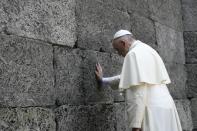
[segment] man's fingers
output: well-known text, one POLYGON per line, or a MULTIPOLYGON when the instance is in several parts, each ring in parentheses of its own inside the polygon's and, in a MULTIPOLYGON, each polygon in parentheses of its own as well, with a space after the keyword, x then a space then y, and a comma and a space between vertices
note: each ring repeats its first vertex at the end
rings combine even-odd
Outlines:
POLYGON ((96 66, 98 69, 100 67, 99 63, 97 63, 96 66))
POLYGON ((98 67, 100 71, 102 71, 102 67, 101 67, 100 63, 98 63, 98 67))
POLYGON ((96 71, 95 70, 96 78, 100 80, 101 79, 99 73, 96 71))
POLYGON ((99 67, 101 67, 100 63, 98 63, 99 67))
POLYGON ((96 69, 99 70, 99 67, 97 63, 96 65, 96 69))
POLYGON ((96 69, 100 72, 102 72, 102 68, 100 64, 98 62, 96 65, 96 69))
POLYGON ((95 71, 96 76, 98 76, 99 78, 100 74, 98 71, 97 71, 95 71))

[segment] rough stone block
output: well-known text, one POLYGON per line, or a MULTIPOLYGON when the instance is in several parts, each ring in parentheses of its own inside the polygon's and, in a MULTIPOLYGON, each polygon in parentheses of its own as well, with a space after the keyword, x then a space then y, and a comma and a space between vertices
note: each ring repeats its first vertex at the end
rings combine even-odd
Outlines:
POLYGON ((53 51, 52 46, 43 42, 31 40, 10 35, 9 36, 5 35, 0 35, 0 89, 1 87, 0 94, 0 106, 43 106, 52 105, 55 103, 54 94, 54 89, 53 62, 53 51))
POLYGON ((153 21, 136 13, 132 13, 130 18, 132 20, 130 20, 132 32, 136 38, 137 39, 138 39, 151 46, 154 48, 156 47, 156 43, 155 28, 153 21))
POLYGON ((55 110, 57 126, 56 131, 89 131, 88 122, 88 109, 87 107, 82 105, 80 106, 75 106, 63 105, 55 110))
POLYGON ((195 98, 191 100, 191 110, 193 123, 194 129, 197 130, 197 111, 196 113, 197 109, 197 98, 195 98))
POLYGON ((48 109, 41 108, 35 107, 32 107, 28 108, 0 108, 0 130, 3 131, 34 131, 32 130, 39 131, 54 131, 56 128, 55 117, 52 111, 48 109))
POLYGON ((116 103, 115 105, 116 123, 117 123, 116 126, 116 131, 130 131, 129 126, 129 124, 127 120, 125 104, 127 103, 124 102, 120 102, 122 103, 116 103))
POLYGON ((151 12, 151 16, 150 16, 153 20, 158 21, 158 22, 170 27, 178 31, 182 31, 182 16, 181 12, 182 12, 181 8, 181 4, 180 0, 155 0, 148 0, 149 2, 149 7, 151 12))
POLYGON ((70 46, 74 46, 76 39, 76 30, 75 9, 75 0, 58 0, 60 1, 46 0, 41 1, 39 0, 15 0, 9 1, 5 0, 1 0, 0 3, 0 32, 2 32, 30 38, 42 40, 58 44, 70 46))
POLYGON ((136 12, 148 18, 150 18, 153 20, 168 26, 176 30, 181 31, 182 31, 182 22, 181 5, 180 0, 127 0, 127 4, 128 10, 129 13, 136 12))
POLYGON ((167 85, 173 98, 178 99, 182 99, 187 97, 187 93, 188 89, 186 87, 186 81, 187 77, 186 70, 184 66, 184 65, 181 64, 167 63, 165 64, 170 78, 171 80, 171 84, 167 85))
POLYGON ((81 51, 77 49, 72 50, 72 49, 62 47, 54 46, 54 60, 55 76, 56 82, 55 86, 56 94, 56 101, 58 105, 66 104, 70 103, 75 104, 83 104, 84 102, 84 98, 83 79, 83 56, 82 51, 81 51))
POLYGON ((104 0, 96 0, 101 3, 107 7, 111 7, 109 8, 122 11, 127 12, 127 8, 128 0, 106 0, 108 1, 104 0))
POLYGON ((110 103, 114 101, 122 101, 124 100, 122 96, 120 96, 119 92, 115 90, 114 91, 108 86, 99 87, 97 84, 95 77, 95 68, 97 61, 101 64, 104 73, 104 77, 120 74, 123 60, 122 58, 114 54, 104 53, 87 50, 71 49, 60 47, 54 47, 55 70, 56 82, 55 86, 57 99, 57 103, 58 105, 69 104, 81 104, 88 103, 103 102, 110 103))
POLYGON ((176 107, 178 112, 182 127, 183 131, 192 131, 193 127, 192 119, 191 114, 191 108, 190 101, 186 99, 182 99, 180 100, 175 100, 176 107))
POLYGON ((127 2, 127 11, 130 13, 136 12, 142 15, 143 16, 149 17, 151 13, 150 10, 149 5, 149 1, 147 0, 126 0, 127 2))
POLYGON ((184 32, 184 37, 185 51, 186 59, 186 63, 191 64, 197 64, 197 32, 184 32))
POLYGON ((156 22, 155 24, 156 28, 156 37, 158 45, 158 49, 157 49, 159 53, 165 62, 176 63, 184 64, 185 62, 184 49, 184 45, 182 32, 175 31, 175 30, 168 27, 164 25, 162 25, 156 22))
POLYGON ((182 5, 183 21, 184 31, 197 31, 197 8, 196 9, 197 5, 197 1, 195 0, 182 0, 182 5))
POLYGON ((85 98, 86 103, 95 103, 99 102, 104 103, 102 102, 110 103, 114 101, 114 100, 117 101, 124 99, 117 93, 119 92, 115 91, 116 95, 114 96, 111 89, 108 87, 98 87, 97 84, 94 71, 95 71, 95 66, 98 61, 101 65, 103 69, 104 75, 104 77, 113 76, 119 74, 120 74, 122 66, 123 59, 122 59, 116 55, 116 56, 111 55, 107 53, 104 53, 92 51, 87 51, 89 52, 84 52, 84 76, 83 74, 84 80, 84 89, 86 92, 85 98))
POLYGON ((197 64, 188 64, 186 65, 187 73, 187 85, 189 90, 188 95, 190 97, 197 97, 197 64))
POLYGON ((79 0, 81 1, 77 1, 77 11, 76 16, 78 27, 77 35, 78 37, 78 41, 77 46, 81 48, 83 48, 95 50, 99 51, 99 50, 111 52, 115 52, 114 51, 111 44, 111 39, 112 39, 115 32, 120 29, 125 29, 130 30, 130 26, 129 17, 128 13, 115 9, 114 9, 104 2, 99 1, 87 0, 79 0))
POLYGON ((91 106, 89 109, 89 114, 88 118, 89 117, 88 121, 90 129, 90 131, 104 131, 102 130, 109 131, 115 131, 116 127, 114 126, 116 126, 116 122, 115 109, 114 105, 110 105, 112 104, 108 105, 99 105, 91 106))
POLYGON ((124 110, 124 104, 120 104, 116 103, 118 104, 103 104, 74 106, 65 105, 60 107, 55 110, 56 114, 57 127, 57 131, 77 131, 75 130, 82 131, 126 131, 125 125, 124 110))

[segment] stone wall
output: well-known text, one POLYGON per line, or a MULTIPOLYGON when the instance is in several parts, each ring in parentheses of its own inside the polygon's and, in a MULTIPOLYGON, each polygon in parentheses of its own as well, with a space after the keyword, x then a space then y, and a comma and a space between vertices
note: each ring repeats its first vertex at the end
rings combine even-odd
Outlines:
POLYGON ((188 91, 188 97, 191 101, 191 108, 193 123, 194 127, 194 131, 197 131, 197 90, 197 1, 193 0, 182 0, 183 17, 184 37, 185 50, 186 62, 186 67, 188 76, 187 79, 187 86, 189 90, 188 91))
MULTIPOLYGON (((98 61, 102 66, 104 71, 104 76, 110 76, 120 74, 123 58, 117 55, 110 42, 114 33, 120 29, 126 29, 132 31, 136 38, 148 44, 157 50, 164 60, 172 82, 168 87, 176 103, 182 126, 184 131, 192 131, 192 124, 190 106, 195 110, 195 99, 189 100, 187 90, 195 87, 186 86, 187 75, 186 72, 182 22, 181 5, 179 0, 100 0, 5 0, 1 0, 0 3, 0 130, 5 131, 27 131, 31 130, 42 131, 128 131, 125 120, 124 96, 120 96, 117 90, 114 90, 107 86, 99 88, 94 76, 95 65, 98 61)), ((188 76, 195 75, 195 63, 192 68, 188 68, 192 73, 188 76)), ((185 31, 184 36, 189 35, 191 39, 195 39, 195 33, 189 34, 185 31)), ((188 55, 190 56, 195 55, 195 50, 188 55)), ((189 78, 192 82, 189 84, 195 84, 195 80, 189 78)), ((196 58, 191 58, 194 63, 196 58)))

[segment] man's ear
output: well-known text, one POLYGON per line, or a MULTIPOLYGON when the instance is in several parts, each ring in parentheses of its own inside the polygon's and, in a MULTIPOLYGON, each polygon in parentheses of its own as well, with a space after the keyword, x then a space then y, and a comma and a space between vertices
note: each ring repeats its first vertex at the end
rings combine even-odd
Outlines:
POLYGON ((125 47, 126 46, 126 42, 123 40, 121 40, 121 44, 125 47))

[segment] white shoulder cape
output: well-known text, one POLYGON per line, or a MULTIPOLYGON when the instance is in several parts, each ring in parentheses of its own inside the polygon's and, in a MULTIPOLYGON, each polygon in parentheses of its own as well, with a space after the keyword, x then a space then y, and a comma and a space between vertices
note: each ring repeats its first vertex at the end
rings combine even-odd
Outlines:
POLYGON ((128 53, 127 54, 124 59, 124 61, 121 74, 120 79, 119 87, 120 91, 124 91, 123 90, 132 86, 140 85, 144 83, 153 84, 167 84, 171 83, 171 81, 168 74, 163 61, 157 52, 152 48, 148 45, 138 40, 137 39, 131 46, 128 53))

